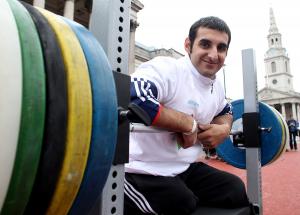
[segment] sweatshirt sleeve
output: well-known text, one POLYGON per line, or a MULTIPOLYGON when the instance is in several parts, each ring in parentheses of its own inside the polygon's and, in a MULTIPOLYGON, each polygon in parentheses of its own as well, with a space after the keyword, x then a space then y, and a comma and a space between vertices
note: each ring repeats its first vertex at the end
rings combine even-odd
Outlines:
POLYGON ((214 117, 216 117, 228 114, 233 115, 233 108, 230 102, 227 101, 225 97, 225 93, 222 86, 219 81, 218 79, 219 95, 219 101, 220 99, 219 104, 220 104, 219 109, 217 112, 216 116, 214 117))
POLYGON ((169 75, 175 73, 176 67, 174 63, 174 59, 170 59, 165 57, 158 57, 141 65, 136 72, 132 74, 131 79, 130 94, 132 102, 140 106, 150 117, 153 125, 158 118, 162 107, 162 105, 164 100, 168 99, 172 93, 174 87, 175 79, 174 81, 175 75, 169 75))
POLYGON ((230 103, 226 103, 225 106, 220 113, 218 113, 216 117, 219 116, 228 114, 232 115, 233 113, 232 109, 232 105, 230 103))

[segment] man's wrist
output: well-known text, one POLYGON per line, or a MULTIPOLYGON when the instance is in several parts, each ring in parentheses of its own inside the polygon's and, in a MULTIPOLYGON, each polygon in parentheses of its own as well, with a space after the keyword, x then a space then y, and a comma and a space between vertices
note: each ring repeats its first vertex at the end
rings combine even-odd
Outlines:
POLYGON ((227 136, 229 136, 231 131, 231 125, 228 124, 224 124, 226 131, 227 136))
POLYGON ((197 130, 198 127, 197 124, 196 120, 193 118, 193 125, 191 131, 187 132, 183 132, 184 135, 189 135, 194 134, 197 130))

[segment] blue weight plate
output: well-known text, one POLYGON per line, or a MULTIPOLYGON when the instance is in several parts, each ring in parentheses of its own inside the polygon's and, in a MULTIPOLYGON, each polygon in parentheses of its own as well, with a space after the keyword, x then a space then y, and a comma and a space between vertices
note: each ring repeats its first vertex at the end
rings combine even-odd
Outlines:
POLYGON ((115 85, 111 68, 107 58, 101 46, 92 34, 83 26, 70 20, 64 18, 75 33, 80 43, 85 55, 88 66, 92 89, 93 112, 92 131, 92 135, 89 155, 87 165, 85 171, 83 180, 76 198, 69 212, 70 215, 75 214, 87 214, 92 208, 102 191, 109 173, 114 155, 117 133, 117 101, 115 85))
MULTIPOLYGON (((282 142, 282 138, 285 138, 283 132, 282 125, 280 121, 276 115, 269 106, 261 102, 259 103, 260 121, 260 127, 266 127, 264 128, 272 127, 271 133, 261 132, 261 165, 263 166, 269 163, 278 153, 281 148, 282 142)), ((224 142, 217 147, 217 151, 218 155, 231 165, 242 169, 246 169, 246 150, 233 146, 232 138, 227 138, 224 142)), ((233 129, 238 131, 242 126, 242 115, 244 112, 244 100, 237 100, 232 102, 233 110, 233 122, 234 120, 233 129)))

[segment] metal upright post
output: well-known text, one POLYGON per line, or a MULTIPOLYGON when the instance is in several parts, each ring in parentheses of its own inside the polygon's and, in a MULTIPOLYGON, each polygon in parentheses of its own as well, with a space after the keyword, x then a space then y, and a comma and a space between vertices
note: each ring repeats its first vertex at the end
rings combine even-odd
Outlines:
POLYGON ((226 64, 224 64, 222 69, 223 71, 223 79, 224 89, 225 95, 225 99, 227 99, 226 86, 226 81, 225 68, 226 64))
MULTIPOLYGON (((98 39, 107 55, 113 70, 118 73, 129 74, 128 70, 129 66, 129 46, 130 24, 129 12, 131 3, 131 0, 93 0, 93 4, 89 27, 94 36, 98 39)), ((120 138, 119 137, 116 149, 114 163, 111 168, 108 178, 105 185, 99 205, 92 212, 92 214, 108 215, 112 214, 117 215, 123 215, 123 207, 124 195, 123 190, 124 174, 124 165, 126 158, 126 153, 128 153, 128 149, 124 148, 126 145, 119 142, 120 138)), ((123 138, 128 147, 129 131, 129 125, 125 124, 123 128, 119 129, 118 138, 121 130, 123 129, 123 138)), ((129 78, 124 76, 124 83, 129 78)))
MULTIPOLYGON (((244 96, 244 113, 257 113, 259 112, 257 96, 257 75, 255 58, 255 54, 253 49, 246 49, 242 51, 243 76, 244 96)), ((246 147, 246 157, 247 179, 247 190, 249 198, 252 203, 257 206, 259 215, 262 215, 262 203, 261 180, 261 162, 260 147, 246 147)))

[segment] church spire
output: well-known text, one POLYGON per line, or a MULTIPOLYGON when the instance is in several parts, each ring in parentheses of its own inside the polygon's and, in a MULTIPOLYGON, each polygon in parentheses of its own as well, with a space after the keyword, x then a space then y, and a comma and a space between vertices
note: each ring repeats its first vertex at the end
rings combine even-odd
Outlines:
POLYGON ((275 18, 272 7, 271 9, 270 7, 270 25, 268 38, 269 44, 269 48, 282 48, 281 38, 281 34, 279 33, 275 20, 275 18))
POLYGON ((290 71, 290 67, 289 58, 286 52, 286 50, 282 45, 282 37, 278 30, 275 20, 275 18, 272 7, 270 10, 270 24, 269 33, 267 37, 268 41, 268 45, 269 47, 265 55, 264 62, 265 62, 266 74, 265 79, 266 83, 266 87, 275 89, 286 92, 293 91, 293 77, 290 71))
POLYGON ((274 13, 273 14, 273 10, 274 9, 270 8, 270 23, 269 34, 274 34, 279 33, 278 30, 275 20, 274 13))

